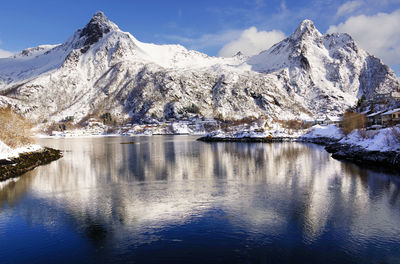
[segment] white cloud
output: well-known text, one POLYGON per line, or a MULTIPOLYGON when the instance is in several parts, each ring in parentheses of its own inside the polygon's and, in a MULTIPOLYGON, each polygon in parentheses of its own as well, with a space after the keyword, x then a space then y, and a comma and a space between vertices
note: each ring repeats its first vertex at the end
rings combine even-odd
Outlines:
POLYGON ((274 30, 272 31, 258 31, 256 27, 250 27, 242 32, 238 38, 224 45, 220 51, 219 51, 218 55, 224 57, 229 57, 234 55, 239 51, 248 56, 254 55, 259 53, 264 50, 266 50, 278 42, 285 38, 285 34, 281 31, 274 30))
POLYGON ((351 13, 362 6, 364 3, 363 1, 357 0, 355 1, 350 1, 343 4, 339 7, 336 13, 336 16, 340 17, 341 16, 346 15, 351 13))
POLYGON ((345 22, 336 25, 330 26, 327 32, 331 33, 335 32, 348 33, 354 38, 361 48, 382 59, 385 63, 394 65, 400 63, 400 9, 398 9, 389 14, 387 13, 380 13, 370 16, 362 15, 349 17, 345 22))
POLYGON ((0 49, 0 58, 5 58, 10 56, 14 54, 13 53, 5 50, 0 49))

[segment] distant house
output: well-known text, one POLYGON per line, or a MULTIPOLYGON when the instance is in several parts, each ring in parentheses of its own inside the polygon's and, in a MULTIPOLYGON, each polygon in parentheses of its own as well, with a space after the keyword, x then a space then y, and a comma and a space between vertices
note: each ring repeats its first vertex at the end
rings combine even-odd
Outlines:
POLYGON ((320 119, 316 119, 314 122, 314 124, 319 125, 325 124, 324 123, 325 119, 323 118, 318 118, 320 119))
POLYGON ((326 114, 325 118, 321 118, 313 120, 308 120, 304 122, 309 123, 315 125, 328 125, 335 124, 337 125, 341 123, 342 119, 342 117, 329 116, 327 115, 326 114))
POLYGON ((400 92, 392 92, 392 98, 397 99, 395 100, 400 100, 400 92))
POLYGON ((381 114, 385 111, 380 111, 378 112, 372 113, 368 115, 367 116, 367 120, 368 126, 377 125, 382 125, 382 118, 381 114))
POLYGON ((400 124, 400 108, 396 108, 388 111, 381 111, 367 115, 367 120, 369 128, 370 127, 375 125, 392 126, 390 125, 400 124))
POLYGON ((382 125, 389 126, 387 125, 391 125, 400 124, 400 108, 395 108, 397 109, 390 110, 386 112, 381 114, 382 118, 382 125))
POLYGON ((342 117, 332 116, 326 116, 324 123, 324 124, 329 125, 333 124, 338 125, 342 122, 342 117))
POLYGON ((314 119, 303 119, 305 120, 301 120, 303 121, 303 125, 308 125, 312 126, 316 124, 314 119))

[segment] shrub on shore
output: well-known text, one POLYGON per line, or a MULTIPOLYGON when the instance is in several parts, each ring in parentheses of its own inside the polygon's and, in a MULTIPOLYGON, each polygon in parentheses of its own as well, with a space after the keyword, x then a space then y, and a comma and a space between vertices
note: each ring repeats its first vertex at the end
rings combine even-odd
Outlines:
POLYGON ((0 140, 8 146, 13 148, 25 145, 33 142, 31 135, 32 124, 26 119, 22 116, 16 113, 9 107, 5 108, 0 108, 0 140))
POLYGON ((356 112, 348 111, 343 115, 342 125, 341 128, 344 134, 347 135, 356 129, 361 129, 366 127, 366 119, 365 115, 356 112))
POLYGON ((43 130, 43 132, 49 135, 51 135, 53 131, 64 132, 62 131, 68 130, 79 129, 83 127, 79 124, 77 124, 73 123, 73 118, 71 122, 70 120, 72 119, 65 119, 57 123, 53 121, 53 122, 47 125, 43 130))
POLYGON ((237 127, 242 126, 247 128, 251 126, 251 124, 257 121, 257 120, 258 119, 253 116, 249 116, 241 119, 229 120, 223 120, 225 121, 219 120, 222 121, 220 128, 224 131, 228 131, 235 127, 237 127))
POLYGON ((308 123, 301 120, 291 119, 289 120, 274 120, 275 122, 280 124, 283 128, 298 131, 296 130, 307 129, 309 128, 313 125, 310 123, 308 123))
POLYGON ((299 120, 277 120, 276 122, 280 124, 284 128, 292 130, 298 130, 303 128, 303 122, 299 120))

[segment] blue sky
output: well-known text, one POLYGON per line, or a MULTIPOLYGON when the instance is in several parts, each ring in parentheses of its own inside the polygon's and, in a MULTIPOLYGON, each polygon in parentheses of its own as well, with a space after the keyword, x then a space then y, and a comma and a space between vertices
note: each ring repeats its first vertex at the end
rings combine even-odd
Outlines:
MULTIPOLYGON (((221 49, 233 41, 234 47, 246 45, 246 38, 256 43, 256 49, 261 49, 264 41, 266 46, 292 33, 303 19, 311 19, 321 32, 345 31, 350 33, 364 49, 382 58, 399 73, 400 67, 400 0, 383 0, 379 1, 363 0, 347 1, 315 0, 307 1, 273 0, 249 0, 245 1, 231 0, 213 1, 209 0, 197 1, 140 1, 115 0, 85 1, 22 1, 2 1, 0 11, 0 49, 4 51, 18 51, 25 48, 45 44, 63 43, 77 28, 82 28, 96 11, 101 10, 124 31, 128 31, 141 41, 157 43, 179 43, 190 49, 195 49, 211 55, 221 55, 221 49)), ((229 54, 234 51, 228 50, 225 55, 229 54)))

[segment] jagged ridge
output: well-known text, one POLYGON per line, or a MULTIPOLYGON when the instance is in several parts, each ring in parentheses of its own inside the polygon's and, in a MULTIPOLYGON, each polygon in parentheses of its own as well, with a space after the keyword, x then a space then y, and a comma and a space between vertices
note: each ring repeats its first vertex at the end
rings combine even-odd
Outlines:
POLYGON ((240 54, 231 58, 210 57, 195 51, 190 51, 179 45, 160 45, 141 43, 130 34, 122 31, 99 11, 83 29, 76 31, 70 39, 61 45, 49 46, 7 59, 0 59, 0 104, 10 104, 38 122, 44 119, 59 120, 72 115, 77 121, 87 116, 100 114, 107 111, 122 117, 132 117, 138 121, 153 118, 180 118, 188 114, 188 109, 194 105, 201 116, 235 119, 250 116, 266 115, 271 118, 280 119, 305 118, 340 114, 348 107, 354 105, 363 94, 370 98, 376 94, 400 89, 399 81, 391 70, 378 59, 359 49, 353 39, 347 34, 321 34, 310 20, 303 21, 292 35, 258 55, 248 58, 240 54))

